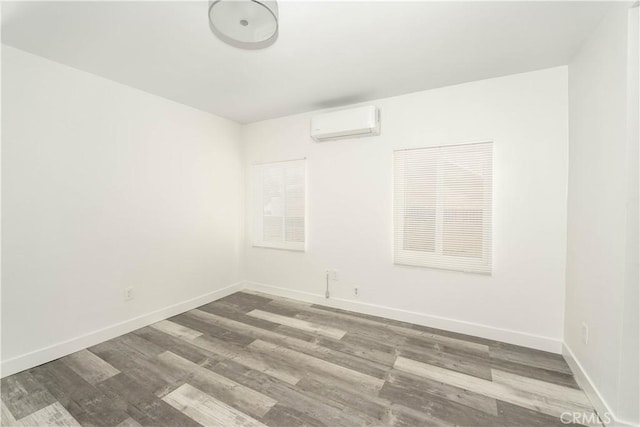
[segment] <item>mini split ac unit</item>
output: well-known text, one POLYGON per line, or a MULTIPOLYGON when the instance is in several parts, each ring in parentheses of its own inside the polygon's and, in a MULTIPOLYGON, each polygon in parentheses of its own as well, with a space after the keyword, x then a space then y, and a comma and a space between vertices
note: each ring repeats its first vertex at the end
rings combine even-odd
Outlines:
POLYGON ((332 112, 314 116, 311 120, 311 136, 315 141, 320 142, 343 139, 380 135, 380 124, 379 109, 375 106, 365 106, 356 108, 332 112))

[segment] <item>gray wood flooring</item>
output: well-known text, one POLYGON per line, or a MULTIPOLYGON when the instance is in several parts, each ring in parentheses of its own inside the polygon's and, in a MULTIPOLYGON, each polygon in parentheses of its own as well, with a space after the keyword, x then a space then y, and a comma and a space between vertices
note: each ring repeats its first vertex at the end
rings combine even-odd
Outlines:
POLYGON ((104 426, 328 426, 561 426, 562 412, 592 413, 593 409, 577 385, 566 363, 559 355, 400 322, 300 302, 252 292, 240 292, 220 300, 2 380, 1 425, 40 426, 65 425, 104 426))

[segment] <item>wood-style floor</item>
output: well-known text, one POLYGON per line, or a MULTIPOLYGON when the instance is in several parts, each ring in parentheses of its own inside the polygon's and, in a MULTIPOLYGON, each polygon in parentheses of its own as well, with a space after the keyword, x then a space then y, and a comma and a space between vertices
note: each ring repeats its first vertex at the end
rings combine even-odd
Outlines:
POLYGON ((171 426, 372 426, 543 426, 564 425, 559 418, 563 412, 592 413, 592 409, 561 356, 493 341, 461 335, 410 324, 249 292, 239 292, 223 299, 2 380, 2 425, 171 426))

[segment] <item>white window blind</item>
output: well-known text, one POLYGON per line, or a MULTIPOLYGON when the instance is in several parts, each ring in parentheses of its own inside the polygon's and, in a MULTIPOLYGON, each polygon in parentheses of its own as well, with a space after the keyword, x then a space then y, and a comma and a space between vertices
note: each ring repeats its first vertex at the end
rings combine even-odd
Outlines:
POLYGON ((401 150, 394 152, 394 262, 398 264, 428 267, 480 273, 491 273, 492 193, 492 142, 401 150))
POLYGON ((254 246, 304 251, 305 244, 305 160, 292 160, 257 165, 253 165, 254 215, 254 246))

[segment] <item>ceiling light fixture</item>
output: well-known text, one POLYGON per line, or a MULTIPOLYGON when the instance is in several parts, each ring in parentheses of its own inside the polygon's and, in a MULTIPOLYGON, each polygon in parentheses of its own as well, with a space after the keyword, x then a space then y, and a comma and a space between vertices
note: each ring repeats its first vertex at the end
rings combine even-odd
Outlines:
POLYGON ((220 39, 233 46, 245 49, 259 49, 267 47, 274 43, 278 36, 278 8, 276 0, 210 0, 208 14, 211 31, 220 39))

